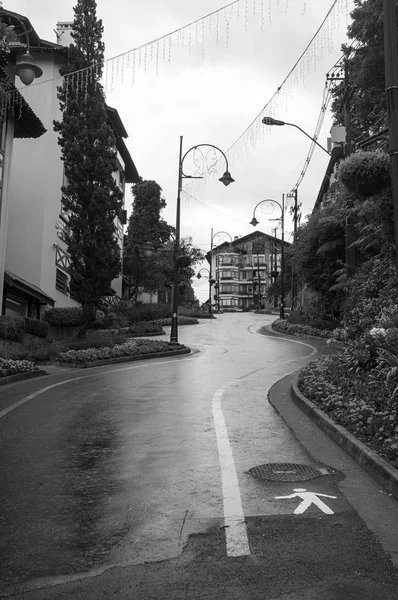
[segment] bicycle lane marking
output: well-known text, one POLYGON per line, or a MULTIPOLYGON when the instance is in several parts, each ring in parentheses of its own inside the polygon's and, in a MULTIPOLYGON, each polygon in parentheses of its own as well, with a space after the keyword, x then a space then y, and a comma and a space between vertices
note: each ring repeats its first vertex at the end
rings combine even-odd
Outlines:
POLYGON ((212 410, 216 436, 221 475, 226 543, 227 556, 237 556, 250 555, 250 551, 246 524, 242 504, 237 473, 221 404, 223 395, 227 387, 237 383, 236 381, 231 381, 220 388, 214 395, 212 401, 212 410))
MULTIPOLYGON (((126 367, 99 372, 92 373, 78 377, 71 378, 51 385, 41 389, 23 398, 0 412, 0 419, 2 418, 11 412, 29 401, 50 390, 72 382, 96 376, 104 375, 113 373, 156 365, 169 364, 175 362, 179 362, 180 358, 168 361, 163 361, 154 363, 152 360, 147 363, 126 367)), ((194 357, 192 358, 186 358, 183 360, 188 361, 197 360, 202 357, 194 357)))

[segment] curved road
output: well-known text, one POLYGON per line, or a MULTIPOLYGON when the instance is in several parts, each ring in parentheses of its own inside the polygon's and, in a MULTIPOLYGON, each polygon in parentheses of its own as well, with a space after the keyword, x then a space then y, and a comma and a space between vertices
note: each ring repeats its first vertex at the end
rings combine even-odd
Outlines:
MULTIPOLYGON (((191 355, 133 362, 51 376, 9 386, 0 391, 2 410, 31 394, 32 398, 0 418, 1 457, 1 586, 4 595, 14 592, 21 598, 34 598, 22 591, 38 588, 52 592, 39 598, 58 598, 51 586, 84 576, 90 579, 112 567, 120 569, 183 557, 194 534, 222 533, 222 557, 230 561, 253 559, 259 531, 257 518, 291 519, 300 498, 287 497, 297 488, 321 494, 333 517, 313 503, 306 508, 302 523, 312 519, 355 519, 350 505, 336 484, 345 475, 297 484, 265 482, 248 474, 249 468, 266 463, 294 463, 317 465, 266 399, 270 386, 317 354, 310 341, 289 340, 274 334, 259 334, 259 329, 273 321, 274 317, 239 313, 219 315, 217 319, 179 329, 179 339, 194 351, 191 355)), ((119 598, 163 598, 140 588, 142 594, 114 593, 119 598)), ((181 596, 174 592, 164 598, 200 598, 185 591, 181 596)), ((76 591, 61 598, 91 598, 85 591, 80 597, 76 591)), ((95 592, 92 598, 108 597, 95 592)), ((246 598, 257 598, 253 591, 246 598)))

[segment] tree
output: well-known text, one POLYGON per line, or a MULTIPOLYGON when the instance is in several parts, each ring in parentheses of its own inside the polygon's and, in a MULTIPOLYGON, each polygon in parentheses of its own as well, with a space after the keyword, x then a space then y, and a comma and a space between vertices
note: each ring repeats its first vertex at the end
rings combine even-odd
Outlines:
POLYGON ((341 275, 345 273, 344 269, 345 261, 345 207, 346 197, 340 189, 336 189, 321 209, 313 212, 302 226, 298 228, 296 240, 292 248, 292 258, 293 268, 299 279, 299 287, 306 285, 313 291, 317 293, 322 301, 322 305, 327 307, 325 312, 335 314, 339 312, 343 294, 340 288, 341 275))
POLYGON ((142 180, 132 186, 132 192, 134 197, 132 214, 129 219, 127 233, 125 240, 123 262, 123 273, 127 286, 127 296, 136 302, 140 288, 146 291, 157 291, 162 286, 166 268, 166 259, 157 253, 159 249, 167 243, 174 231, 172 227, 160 217, 160 213, 166 206, 166 202, 162 195, 162 190, 158 183, 152 180, 142 180), (143 253, 143 246, 149 242, 153 244, 154 256, 147 258, 143 253))
MULTIPOLYGON (((386 114, 384 56, 383 9, 383 0, 355 0, 355 8, 351 14, 353 21, 349 26, 347 33, 349 38, 358 40, 360 46, 354 51, 349 49, 348 45, 343 45, 342 49, 348 60, 348 82, 352 91, 350 114, 353 142, 366 138, 371 133, 375 133, 382 129, 386 126, 386 114)), ((343 103, 345 91, 345 82, 341 82, 332 92, 334 98, 332 109, 337 124, 344 124, 344 116, 343 103)))
POLYGON ((120 252, 115 233, 115 219, 122 205, 123 196, 112 174, 117 169, 116 158, 116 140, 108 120, 104 92, 100 82, 104 52, 104 45, 102 41, 103 25, 96 15, 96 0, 78 0, 74 9, 73 36, 74 44, 70 45, 67 65, 61 69, 61 75, 67 75, 95 65, 83 86, 78 74, 65 77, 63 85, 58 88, 58 96, 62 113, 62 122, 54 122, 54 130, 59 133, 59 142, 67 184, 61 188, 65 194, 64 208, 70 212, 69 223, 71 234, 67 247, 70 260, 70 289, 77 301, 81 303, 84 316, 84 323, 80 336, 94 323, 96 308, 100 306, 101 297, 109 294, 112 280, 119 275, 121 268, 120 252))

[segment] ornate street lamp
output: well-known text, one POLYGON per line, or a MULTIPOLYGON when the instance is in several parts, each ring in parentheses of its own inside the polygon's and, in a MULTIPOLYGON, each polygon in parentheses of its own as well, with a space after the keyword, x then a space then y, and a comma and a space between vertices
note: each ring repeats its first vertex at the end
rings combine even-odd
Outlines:
POLYGON ((174 344, 178 344, 178 321, 177 317, 178 311, 178 278, 179 280, 177 259, 180 245, 180 211, 182 184, 182 180, 186 178, 202 178, 207 169, 214 169, 214 164, 218 161, 217 156, 212 162, 212 164, 208 164, 203 156, 196 161, 194 157, 194 163, 198 167, 194 175, 186 175, 183 171, 183 164, 186 157, 191 151, 195 151, 199 148, 206 146, 214 149, 222 154, 226 162, 226 170, 223 175, 219 180, 226 186, 234 182, 229 171, 227 157, 221 149, 211 144, 199 144, 192 147, 182 155, 183 136, 180 136, 179 164, 178 175, 178 188, 176 212, 175 242, 174 245, 174 270, 173 274, 174 290, 172 304, 172 319, 170 339, 170 343, 174 344))
POLYGON ((259 202, 255 207, 253 211, 253 218, 249 223, 255 227, 260 223, 255 217, 256 209, 262 204, 271 202, 279 206, 281 210, 281 220, 282 236, 281 259, 281 293, 280 314, 280 318, 283 319, 285 318, 284 313, 284 215, 285 209, 284 194, 282 194, 282 204, 272 199, 266 199, 259 202))
POLYGON ((25 35, 25 41, 26 51, 17 61, 15 67, 15 72, 24 85, 28 86, 37 78, 41 77, 43 73, 42 69, 37 65, 35 59, 30 53, 29 33, 24 22, 17 15, 8 13, 7 11, 0 9, 0 17, 6 18, 10 21, 14 20, 23 28, 23 33, 16 36, 17 38, 25 35))

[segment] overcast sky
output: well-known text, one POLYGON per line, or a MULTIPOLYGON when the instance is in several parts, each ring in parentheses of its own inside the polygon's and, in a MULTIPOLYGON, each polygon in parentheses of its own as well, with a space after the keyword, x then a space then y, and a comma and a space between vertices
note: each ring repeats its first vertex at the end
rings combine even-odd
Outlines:
MULTIPOLYGON (((210 248, 211 232, 226 231, 233 237, 246 235, 254 230, 250 223, 255 205, 268 197, 278 201, 294 187, 304 166, 310 143, 307 137, 293 127, 249 127, 266 104, 270 103, 266 112, 276 118, 296 124, 313 136, 319 116, 327 73, 341 56, 341 44, 345 42, 349 13, 353 8, 353 0, 339 0, 311 48, 276 96, 277 91, 314 35, 333 4, 333 0, 241 0, 210 18, 201 19, 228 4, 220 0, 144 0, 97 0, 97 14, 103 21, 107 60, 123 53, 125 57, 108 62, 107 103, 118 110, 130 137, 125 141, 142 178, 156 180, 162 188, 167 204, 163 217, 175 226, 179 141, 183 135, 183 153, 196 144, 213 144, 227 153, 234 182, 227 188, 217 181, 225 169, 225 161, 220 157, 215 176, 191 183, 183 194, 181 206, 181 236, 192 236, 194 244, 206 251, 210 248), (149 43, 199 19, 199 23, 154 44, 149 43), (148 43, 146 50, 127 53, 148 43), (247 135, 237 142, 248 127, 247 135)), ((54 29, 58 21, 72 21, 75 0, 4 0, 4 8, 27 16, 41 38, 56 42, 54 29)), ((328 163, 328 156, 317 147, 298 191, 303 216, 311 212, 328 163)), ((327 112, 318 140, 325 147, 332 122, 327 112)), ((259 211, 256 216, 260 223, 257 229, 269 233, 275 224, 259 211)), ((206 300, 207 280, 203 279, 194 283, 199 299, 206 300)), ((196 171, 191 151, 184 160, 184 172, 189 175, 196 171)), ((286 240, 293 229, 291 219, 286 216, 286 240)), ((132 197, 128 190, 126 205, 130 213, 132 197)), ((280 215, 277 209, 271 217, 280 215)))

